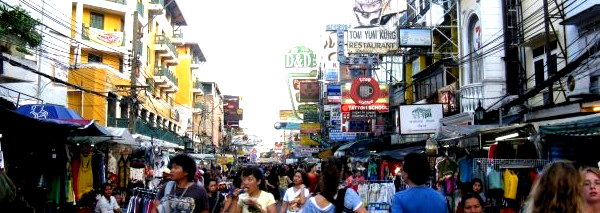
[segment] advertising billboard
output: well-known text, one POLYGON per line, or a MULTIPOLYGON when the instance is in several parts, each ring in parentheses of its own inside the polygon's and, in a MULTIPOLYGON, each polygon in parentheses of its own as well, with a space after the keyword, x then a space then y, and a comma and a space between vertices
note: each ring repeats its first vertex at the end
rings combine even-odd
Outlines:
POLYGON ((243 110, 239 108, 239 97, 237 96, 232 96, 225 95, 223 98, 224 122, 234 121, 238 121, 243 120, 243 110))
POLYGON ((305 103, 308 102, 318 102, 319 100, 319 93, 320 89, 319 84, 315 78, 314 80, 310 80, 300 81, 299 84, 300 95, 299 98, 299 102, 305 103))
POLYGON ((118 47, 123 46, 123 32, 119 32, 107 31, 90 27, 89 30, 89 36, 91 41, 105 45, 118 46, 118 47))
POLYGON ((379 84, 373 77, 362 76, 355 79, 352 84, 346 83, 342 88, 342 107, 341 105, 342 112, 347 112, 356 110, 360 110, 384 112, 389 112, 389 92, 387 84, 379 84))
POLYGON ((428 104, 426 105, 406 105, 400 106, 400 126, 401 134, 414 134, 435 133, 438 129, 440 125, 440 121, 443 117, 443 111, 442 104, 428 104))
POLYGON ((401 47, 428 47, 432 45, 432 34, 431 29, 399 29, 399 36, 400 34, 399 45, 401 47))

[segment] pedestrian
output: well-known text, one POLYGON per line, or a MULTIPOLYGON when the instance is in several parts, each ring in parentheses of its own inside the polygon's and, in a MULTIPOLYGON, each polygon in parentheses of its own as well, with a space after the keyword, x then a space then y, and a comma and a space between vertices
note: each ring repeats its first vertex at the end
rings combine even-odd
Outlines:
POLYGON ((585 178, 584 186, 585 200, 585 213, 591 213, 600 212, 600 169, 592 167, 588 167, 583 170, 583 174, 585 178))
POLYGON ((169 168, 164 168, 162 171, 162 176, 163 174, 162 178, 159 183, 159 187, 161 187, 168 182, 171 181, 170 174, 171 172, 169 168))
POLYGON ((210 213, 222 213, 224 208, 225 198, 218 190, 218 185, 216 180, 214 179, 210 179, 212 180, 209 180, 208 188, 208 192, 209 208, 210 213))
POLYGON ((479 195, 481 199, 485 202, 486 198, 483 191, 483 184, 482 180, 478 178, 474 178, 471 183, 471 187, 472 193, 477 194, 479 195))
POLYGON ((584 192, 583 187, 584 181, 581 174, 572 163, 563 161, 558 162, 554 162, 546 166, 535 182, 531 192, 526 203, 525 210, 526 213, 545 213, 550 212, 573 213, 581 213, 584 209, 584 192))
POLYGON ((153 210, 153 212, 192 212, 196 213, 201 212, 205 213, 209 212, 208 197, 206 190, 193 181, 197 171, 196 163, 192 158, 185 154, 180 154, 171 159, 171 177, 172 181, 167 182, 159 191, 156 197, 156 204, 159 204, 153 210))
POLYGON ((315 193, 316 191, 318 180, 316 170, 316 166, 317 165, 313 164, 309 166, 310 170, 311 171, 307 174, 308 176, 308 180, 309 180, 308 184, 309 190, 311 193, 315 193))
POLYGON ((463 195, 459 204, 459 207, 456 213, 483 213, 484 211, 484 204, 482 199, 478 194, 474 193, 468 193, 464 195, 463 195))
POLYGON ((267 191, 273 195, 276 201, 280 201, 281 195, 280 197, 279 186, 279 176, 276 167, 273 167, 268 170, 269 172, 269 174, 267 176, 267 181, 266 183, 267 187, 267 191))
POLYGON ((318 193, 309 198, 302 210, 303 213, 318 213, 323 212, 323 213, 346 212, 363 213, 367 212, 365 207, 363 204, 361 199, 355 191, 351 189, 345 188, 340 189, 340 183, 343 172, 341 161, 335 157, 330 157, 322 163, 322 175, 319 180, 318 193))
POLYGON ((409 187, 406 190, 398 192, 392 197, 392 213, 411 212, 445 213, 447 213, 448 209, 446 201, 442 195, 428 186, 426 185, 430 177, 430 166, 427 158, 423 155, 415 153, 411 153, 405 156, 403 166, 403 179, 409 187))
MULTIPOLYGON (((280 168, 280 171, 278 172, 279 178, 279 188, 280 196, 282 199, 283 201, 283 198, 290 184, 292 184, 293 181, 289 178, 286 172, 286 169, 284 168, 280 168)), ((285 167, 285 165, 283 166, 285 167)))
POLYGON ((108 183, 106 183, 102 185, 103 192, 104 192, 102 196, 98 199, 95 209, 95 213, 114 213, 112 212, 120 213, 122 212, 114 196, 112 196, 112 186, 108 183))
POLYGON ((308 177, 306 173, 302 171, 297 171, 294 176, 293 183, 293 187, 288 188, 285 193, 283 197, 283 203, 281 209, 281 213, 298 213, 302 211, 302 208, 306 202, 307 198, 311 195, 309 191, 304 184, 308 182, 308 177))
POLYGON ((272 194, 266 191, 266 183, 263 175, 258 168, 252 167, 243 171, 242 177, 243 181, 242 185, 244 190, 236 189, 233 194, 232 209, 232 213, 248 213, 253 212, 272 213, 276 213, 276 202, 272 194))

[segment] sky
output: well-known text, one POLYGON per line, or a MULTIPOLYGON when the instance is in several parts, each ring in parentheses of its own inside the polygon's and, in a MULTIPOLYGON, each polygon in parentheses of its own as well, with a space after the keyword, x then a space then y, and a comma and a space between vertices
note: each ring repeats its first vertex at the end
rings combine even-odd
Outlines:
POLYGON ((239 105, 244 109, 244 117, 240 125, 247 134, 259 136, 266 143, 280 142, 282 130, 276 131, 273 126, 279 119, 279 110, 292 109, 286 85, 285 74, 292 71, 284 68, 284 55, 295 46, 307 46, 317 54, 324 44, 320 37, 324 32, 326 24, 350 24, 352 16, 352 7, 355 1, 349 0, 233 0, 184 0, 176 1, 189 25, 183 29, 185 39, 198 42, 207 60, 199 70, 202 81, 217 82, 222 95, 237 95, 243 98, 239 105))

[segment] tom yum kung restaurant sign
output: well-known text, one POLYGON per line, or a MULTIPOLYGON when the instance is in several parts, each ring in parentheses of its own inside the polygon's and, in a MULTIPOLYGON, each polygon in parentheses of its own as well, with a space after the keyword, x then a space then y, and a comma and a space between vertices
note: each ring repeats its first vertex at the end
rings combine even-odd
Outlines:
POLYGON ((367 28, 357 28, 348 30, 348 53, 363 53, 384 54, 393 51, 398 50, 398 32, 396 28, 390 29, 383 27, 371 27, 367 28))

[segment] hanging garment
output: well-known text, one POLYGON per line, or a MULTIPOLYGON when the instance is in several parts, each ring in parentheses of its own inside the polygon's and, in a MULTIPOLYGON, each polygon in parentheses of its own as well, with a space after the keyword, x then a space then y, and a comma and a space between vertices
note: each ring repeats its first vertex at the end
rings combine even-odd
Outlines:
POLYGON ((435 168, 437 169, 439 178, 446 176, 450 176, 454 175, 454 174, 458 168, 458 164, 449 158, 447 157, 445 157, 445 158, 438 163, 437 163, 435 168))
POLYGON ((143 181, 144 181, 144 169, 140 168, 130 168, 130 180, 134 182, 143 181))
POLYGON ((100 173, 99 171, 100 176, 99 177, 100 181, 100 185, 106 183, 106 174, 105 163, 105 159, 104 154, 101 154, 100 157, 99 163, 100 173))
POLYGON ((504 197, 510 199, 516 199, 517 192, 518 188, 518 181, 519 183, 518 176, 512 170, 508 169, 506 169, 504 173, 504 197))
POLYGON ((80 164, 78 180, 78 190, 79 196, 82 196, 87 193, 93 190, 94 185, 93 184, 93 178, 92 159, 92 155, 88 154, 89 155, 80 154, 80 164))
POLYGON ((117 172, 118 166, 117 161, 113 154, 109 154, 108 157, 108 161, 107 168, 108 172, 113 174, 117 174, 117 172))
POLYGON ((473 159, 471 158, 463 157, 458 160, 459 169, 460 177, 460 182, 463 183, 469 183, 472 181, 473 177, 473 159))
POLYGON ((168 168, 169 163, 169 159, 167 154, 160 153, 160 154, 154 156, 154 161, 153 159, 154 167, 154 177, 161 177, 163 176, 162 171, 166 168, 168 168))
POLYGON ((121 157, 119 161, 118 162, 118 179, 119 187, 127 187, 129 183, 130 163, 129 158, 125 159, 125 158, 122 154, 121 157))
POLYGON ((496 159, 496 154, 497 144, 492 144, 489 148, 488 155, 488 159, 493 160, 491 159, 496 159))
POLYGON ((387 176, 386 175, 386 170, 388 174, 389 173, 388 164, 387 160, 382 160, 380 168, 380 174, 379 172, 380 178, 380 180, 385 180, 387 176))
POLYGON ((488 180, 488 188, 489 190, 494 189, 503 189, 503 185, 502 178, 500 172, 492 168, 488 168, 487 178, 488 180))
POLYGON ((74 195, 75 200, 78 201, 80 198, 78 181, 79 173, 80 161, 79 157, 74 157, 72 160, 71 165, 72 183, 74 195))

